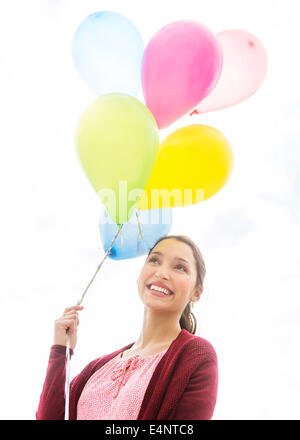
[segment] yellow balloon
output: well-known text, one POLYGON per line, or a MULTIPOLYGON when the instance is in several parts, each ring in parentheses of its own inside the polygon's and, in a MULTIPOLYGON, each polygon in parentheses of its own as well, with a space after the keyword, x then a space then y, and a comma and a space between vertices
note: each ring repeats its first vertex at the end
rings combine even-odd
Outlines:
POLYGON ((210 126, 195 124, 180 128, 172 133, 162 142, 151 176, 137 205, 137 209, 156 209, 186 206, 200 202, 209 198, 219 191, 229 180, 233 165, 233 155, 230 144, 221 132, 210 126))

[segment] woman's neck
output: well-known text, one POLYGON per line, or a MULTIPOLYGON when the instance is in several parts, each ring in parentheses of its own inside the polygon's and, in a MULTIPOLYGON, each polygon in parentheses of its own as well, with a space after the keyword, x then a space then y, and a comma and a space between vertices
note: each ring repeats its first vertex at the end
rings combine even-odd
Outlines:
POLYGON ((147 350, 155 348, 160 348, 164 349, 164 347, 168 346, 172 341, 176 339, 180 333, 182 329, 180 327, 167 332, 165 331, 159 331, 158 329, 144 328, 143 329, 140 335, 137 340, 131 348, 130 350, 147 350))

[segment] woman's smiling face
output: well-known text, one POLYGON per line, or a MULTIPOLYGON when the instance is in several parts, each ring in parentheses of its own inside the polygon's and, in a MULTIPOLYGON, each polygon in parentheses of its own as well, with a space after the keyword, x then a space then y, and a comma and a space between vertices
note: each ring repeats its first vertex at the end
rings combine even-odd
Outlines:
POLYGON ((197 277, 197 273, 196 264, 192 250, 189 245, 178 240, 172 238, 162 240, 153 248, 142 269, 138 281, 138 288, 139 294, 144 304, 151 308, 166 308, 173 311, 182 311, 190 300, 198 300, 201 293, 201 288, 195 288, 197 277), (164 295, 161 289, 165 289, 172 294, 164 295))

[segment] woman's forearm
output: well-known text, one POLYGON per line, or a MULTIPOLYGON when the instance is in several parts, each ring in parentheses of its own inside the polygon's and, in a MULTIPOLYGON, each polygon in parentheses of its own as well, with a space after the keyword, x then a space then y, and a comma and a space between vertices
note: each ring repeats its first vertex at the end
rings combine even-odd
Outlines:
MULTIPOLYGON (((66 356, 66 347, 56 344, 51 347, 46 376, 40 398, 38 409, 36 413, 36 420, 64 420, 64 411, 65 399, 64 395, 65 389, 65 382, 66 372, 65 368, 66 356)), ((73 349, 69 352, 73 355, 73 349)))

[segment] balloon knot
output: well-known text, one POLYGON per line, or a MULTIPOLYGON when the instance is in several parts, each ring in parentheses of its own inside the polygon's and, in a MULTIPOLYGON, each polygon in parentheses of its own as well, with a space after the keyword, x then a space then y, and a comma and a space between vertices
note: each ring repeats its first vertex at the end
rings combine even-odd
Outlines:
POLYGON ((199 114, 198 110, 196 109, 194 110, 190 113, 188 114, 191 116, 194 114, 199 114))

